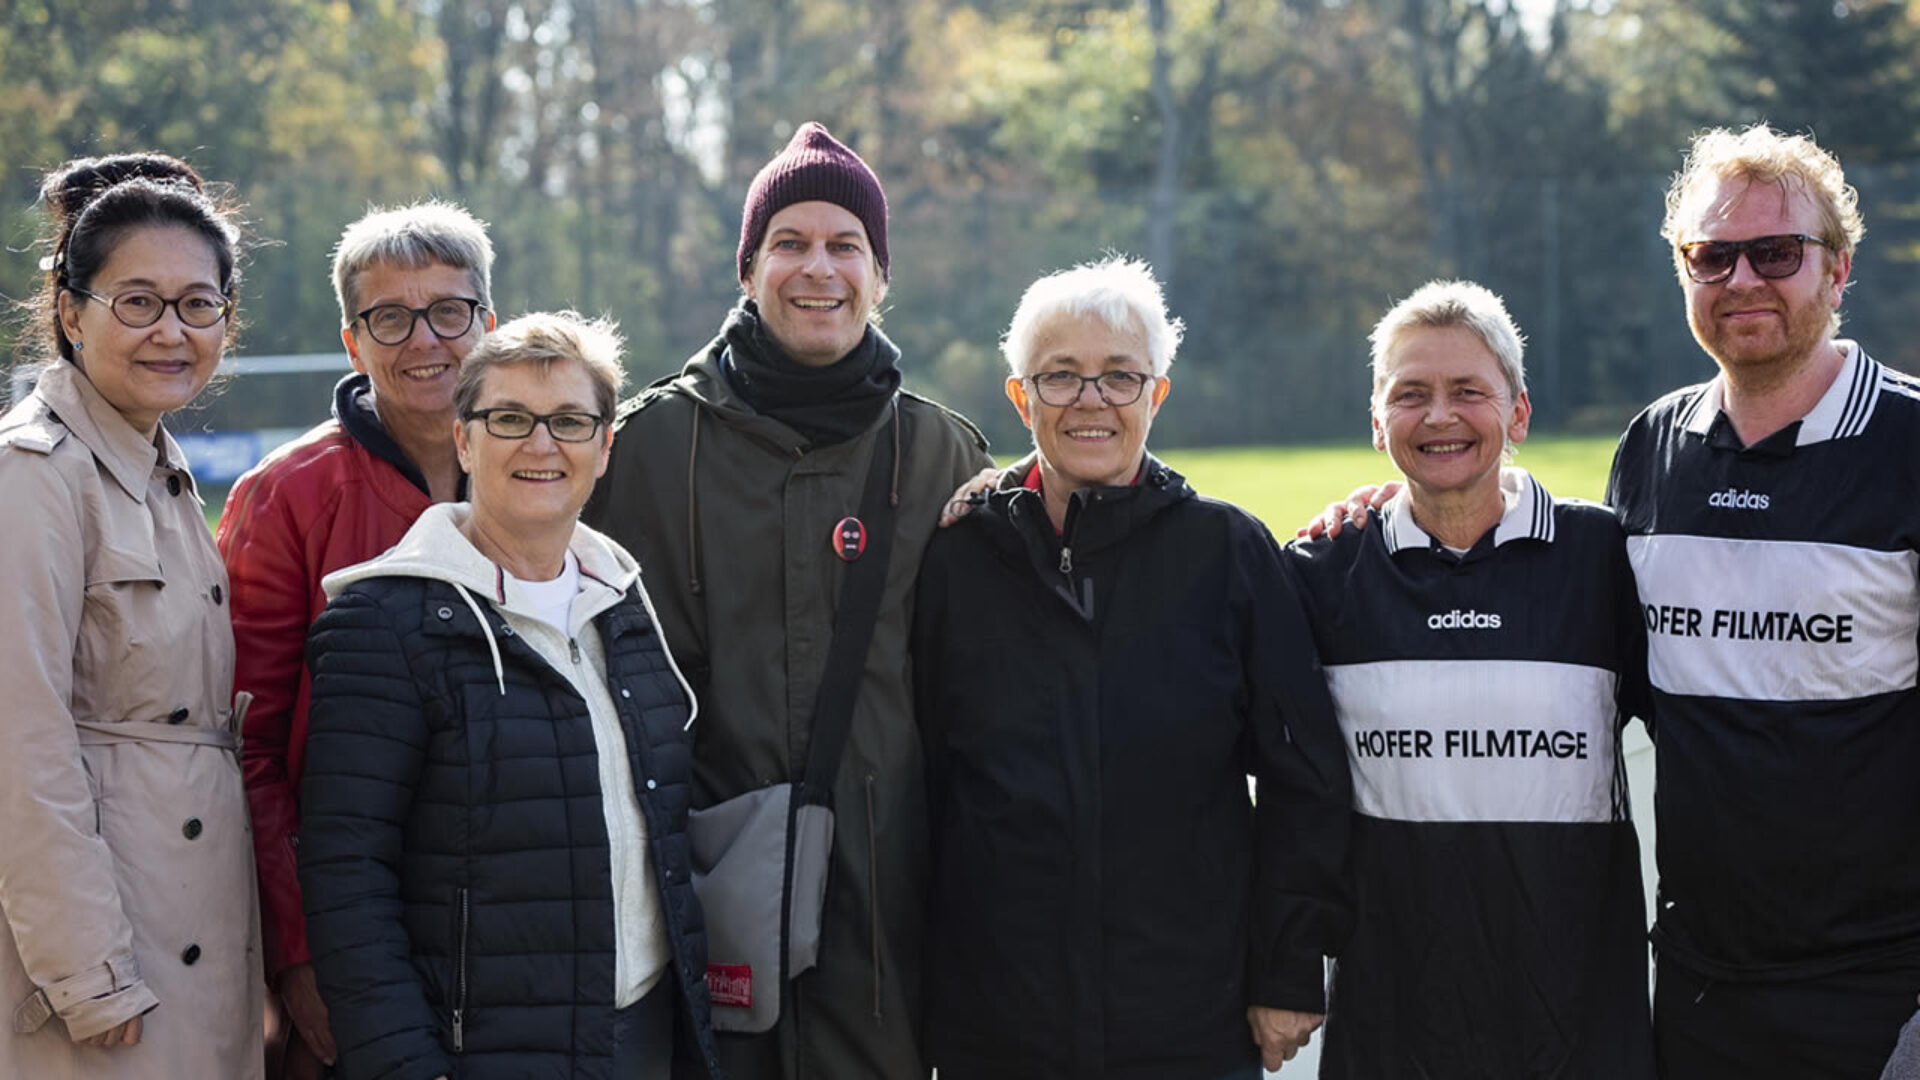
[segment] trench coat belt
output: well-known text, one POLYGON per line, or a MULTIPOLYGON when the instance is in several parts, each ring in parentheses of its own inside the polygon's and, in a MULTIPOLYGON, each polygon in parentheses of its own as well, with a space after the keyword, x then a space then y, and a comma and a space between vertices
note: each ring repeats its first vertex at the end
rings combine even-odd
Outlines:
POLYGON ((146 721, 107 722, 75 720, 80 745, 105 745, 133 742, 163 742, 181 744, 218 746, 238 755, 244 720, 254 696, 250 692, 242 691, 235 694, 233 706, 225 726, 218 728, 206 726, 146 721))
POLYGON ((238 740, 235 734, 226 728, 144 721, 104 722, 76 721, 79 743, 84 746, 136 742, 160 742, 216 746, 232 751, 238 751, 238 740))
POLYGON ((75 1003, 106 995, 130 985, 139 977, 131 965, 131 956, 121 960, 113 960, 36 990, 15 1010, 12 1029, 19 1034, 34 1034, 63 1008, 75 1003))

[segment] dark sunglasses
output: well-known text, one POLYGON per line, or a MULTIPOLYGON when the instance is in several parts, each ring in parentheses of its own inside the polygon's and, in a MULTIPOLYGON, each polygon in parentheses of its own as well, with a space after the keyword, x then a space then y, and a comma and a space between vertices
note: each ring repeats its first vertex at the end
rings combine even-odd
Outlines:
POLYGON ((1801 233, 1763 236, 1739 241, 1696 241, 1680 245, 1680 251, 1689 277, 1698 284, 1712 284, 1727 280, 1733 273, 1740 257, 1744 252, 1753 271, 1762 278, 1781 279, 1794 275, 1801 268, 1806 242, 1828 246, 1821 238, 1801 233))

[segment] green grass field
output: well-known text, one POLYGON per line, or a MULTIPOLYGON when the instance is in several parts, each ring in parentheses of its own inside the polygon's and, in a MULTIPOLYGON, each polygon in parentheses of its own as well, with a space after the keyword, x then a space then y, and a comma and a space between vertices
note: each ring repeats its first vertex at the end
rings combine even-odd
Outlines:
MULTIPOLYGON (((1394 479, 1397 474, 1386 456, 1361 443, 1316 446, 1173 450, 1160 455, 1172 466, 1184 474, 1199 492, 1236 503, 1260 517, 1283 540, 1326 505, 1360 485, 1394 479)), ((1611 437, 1541 438, 1527 441, 1519 450, 1515 462, 1529 469, 1553 495, 1601 500, 1616 440, 1611 437)))
MULTIPOLYGON (((1362 484, 1382 482, 1395 476, 1387 457, 1364 444, 1173 450, 1160 455, 1204 494, 1231 501, 1256 514, 1283 540, 1331 501, 1362 484)), ((1609 437, 1534 438, 1522 446, 1515 461, 1533 472, 1553 494, 1600 501, 1616 439, 1609 437)), ((224 487, 205 491, 209 528, 216 525, 227 493, 224 487)))

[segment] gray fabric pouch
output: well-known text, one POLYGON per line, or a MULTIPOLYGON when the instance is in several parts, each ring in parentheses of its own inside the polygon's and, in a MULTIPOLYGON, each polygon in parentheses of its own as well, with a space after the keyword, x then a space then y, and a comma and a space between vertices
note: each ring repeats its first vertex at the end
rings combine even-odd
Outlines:
POLYGON ((833 810, 821 805, 794 805, 798 785, 780 784, 752 791, 690 815, 689 834, 694 872, 693 885, 704 909, 709 948, 708 980, 714 1028, 720 1031, 754 1033, 769 1031, 781 1015, 785 982, 816 965, 833 827, 833 810))

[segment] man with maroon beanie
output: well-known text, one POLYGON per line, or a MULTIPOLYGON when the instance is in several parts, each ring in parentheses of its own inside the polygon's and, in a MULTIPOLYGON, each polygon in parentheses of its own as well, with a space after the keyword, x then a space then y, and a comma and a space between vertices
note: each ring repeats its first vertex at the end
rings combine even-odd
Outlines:
POLYGON ((780 987, 777 972, 726 970, 712 984, 718 1024, 755 994, 779 990, 782 1009, 770 1032, 721 1036, 721 1063, 735 1080, 888 1080, 927 1075, 918 1044, 920 951, 929 863, 922 749, 913 718, 906 651, 913 581, 943 504, 958 484, 989 463, 984 437, 963 417, 901 389, 900 353, 873 321, 889 281, 888 208, 879 181, 861 158, 817 123, 806 123, 755 178, 745 199, 736 265, 744 295, 709 342, 676 375, 653 384, 621 408, 611 463, 584 517, 633 552, 647 573, 658 620, 700 703, 693 727, 696 808, 803 776, 843 579, 858 562, 842 524, 858 517, 876 450, 894 455, 886 482, 895 505, 883 591, 854 699, 850 730, 832 791, 835 820, 818 964, 780 987))

